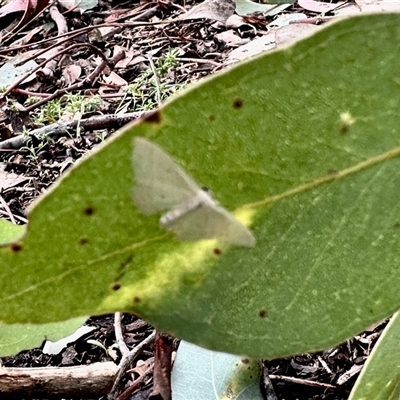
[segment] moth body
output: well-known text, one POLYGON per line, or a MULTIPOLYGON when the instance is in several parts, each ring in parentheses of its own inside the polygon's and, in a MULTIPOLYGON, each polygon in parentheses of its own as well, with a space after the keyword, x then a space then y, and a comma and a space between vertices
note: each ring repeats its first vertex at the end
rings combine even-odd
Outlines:
POLYGON ((189 213, 194 211, 204 206, 214 207, 218 204, 205 190, 199 190, 196 196, 182 204, 179 205, 173 208, 169 211, 161 216, 160 223, 163 227, 168 229, 173 223, 184 217, 189 213))

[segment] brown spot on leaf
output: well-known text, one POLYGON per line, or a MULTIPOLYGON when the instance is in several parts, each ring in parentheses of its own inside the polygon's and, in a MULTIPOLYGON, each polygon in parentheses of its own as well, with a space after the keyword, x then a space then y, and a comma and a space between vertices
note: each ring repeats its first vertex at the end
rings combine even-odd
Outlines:
POLYGON ((117 291, 121 288, 121 284, 119 283, 114 283, 111 288, 113 291, 117 291))
POLYGON ((141 299, 139 297, 135 296, 133 300, 134 300, 134 303, 140 303, 141 301, 141 299))
POLYGON ((79 244, 82 245, 84 245, 88 243, 89 242, 88 238, 80 238, 79 240, 79 244))
POLYGON ((214 254, 218 256, 222 254, 222 253, 221 249, 217 248, 214 248, 213 251, 214 254))
POLYGON ((18 252, 22 250, 22 245, 19 243, 12 243, 10 246, 11 251, 16 252, 18 252))
POLYGON ((249 364, 250 362, 251 361, 247 358, 242 358, 241 360, 243 364, 249 364))
POLYGON ((398 228, 400 228, 400 221, 398 221, 394 223, 393 227, 398 228))
POLYGON ((339 172, 335 169, 332 168, 327 170, 327 175, 334 176, 332 175, 337 175, 338 173, 339 172))
POLYGON ((215 121, 216 117, 214 114, 211 114, 209 117, 210 122, 211 122, 215 121))
POLYGON ((233 107, 236 109, 242 108, 244 102, 243 99, 239 98, 238 98, 233 101, 233 107))
POLYGON ((161 113, 158 111, 154 111, 144 118, 144 121, 148 123, 154 124, 158 124, 161 123, 161 113))
POLYGON ((259 311, 259 317, 264 318, 267 316, 267 311, 264 309, 263 309, 259 311))
POLYGON ((95 211, 94 207, 88 206, 88 207, 84 209, 84 214, 90 216, 94 214, 95 212, 95 211))

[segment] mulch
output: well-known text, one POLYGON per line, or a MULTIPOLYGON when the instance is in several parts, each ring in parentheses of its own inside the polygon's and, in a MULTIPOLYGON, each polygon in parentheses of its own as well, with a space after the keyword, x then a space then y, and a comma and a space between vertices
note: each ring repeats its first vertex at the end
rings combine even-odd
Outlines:
MULTIPOLYGON (((56 50, 45 61, 56 61, 54 69, 26 84, 15 85, 7 95, 7 103, 3 98, 0 116, 0 133, 3 141, 22 134, 24 130, 34 130, 59 121, 44 121, 41 125, 36 122, 41 109, 50 99, 58 99, 67 93, 79 93, 83 96, 99 95, 103 100, 101 109, 85 113, 79 117, 86 118, 107 114, 113 115, 122 108, 124 112, 146 112, 150 103, 156 108, 163 100, 149 82, 142 82, 141 90, 145 97, 140 100, 122 90, 119 81, 132 82, 171 48, 176 49, 178 56, 178 65, 166 74, 162 83, 168 88, 162 93, 166 97, 185 85, 199 80, 224 68, 226 59, 233 46, 215 39, 216 35, 226 30, 224 24, 205 19, 172 22, 168 24, 157 24, 165 19, 176 19, 182 12, 184 3, 186 10, 195 5, 195 1, 173 2, 165 0, 138 3, 133 0, 123 2, 103 1, 96 7, 81 14, 71 11, 60 15, 65 19, 69 32, 81 32, 72 39, 57 27, 57 17, 45 12, 32 23, 29 29, 38 28, 37 33, 24 41, 37 49, 49 49, 50 43, 44 40, 58 35, 56 50), (92 37, 88 28, 109 21, 115 24, 101 37, 92 37), (73 75, 71 65, 77 65, 82 69, 79 76, 73 75), (53 24, 49 31, 39 28, 51 22, 53 24), (37 96, 41 103, 31 103, 32 96, 37 96), (106 60, 101 70, 96 70, 102 60, 106 60), (125 63, 123 68, 116 68, 121 60, 125 63), (117 15, 116 9, 125 10, 117 15), (129 53, 120 51, 129 48, 129 53)), ((120 124, 103 124, 83 130, 77 136, 75 128, 65 129, 65 133, 52 136, 30 135, 29 143, 9 149, 0 146, 0 157, 6 171, 29 179, 9 186, 1 191, 0 216, 19 224, 27 224, 27 207, 80 158, 100 143, 127 121, 123 120, 120 124)), ((320 352, 263 362, 265 375, 269 375, 278 399, 347 399, 361 369, 386 324, 382 323, 332 349, 320 352)), ((91 317, 86 324, 97 328, 69 346, 58 355, 45 355, 40 348, 23 351, 15 356, 1 358, 2 365, 8 367, 71 366, 111 360, 117 363, 121 360, 121 353, 116 349, 107 353, 101 347, 88 343, 89 339, 98 340, 109 350, 115 342, 114 315, 91 317)), ((129 349, 148 337, 154 328, 132 315, 124 314, 123 318, 124 338, 129 349)), ((11 40, 3 31, 0 41, 0 55, 7 57, 23 54, 26 58, 26 44, 13 45, 18 35, 11 40)), ((243 40, 263 35, 270 20, 256 15, 251 21, 255 29, 236 29, 243 40)), ((142 397, 134 393, 128 398, 145 398, 152 386, 151 376, 137 391, 142 397)), ((154 358, 154 346, 150 344, 142 353, 141 362, 154 358)), ((121 382, 121 391, 125 390, 137 376, 127 373, 121 382)), ((20 15, 14 19, 7 17, 11 27, 20 15)), ((5 23, 4 15, 0 20, 0 26, 5 23)), ((267 378, 260 385, 267 387, 267 378)), ((298 11, 294 5, 291 11, 298 11)))

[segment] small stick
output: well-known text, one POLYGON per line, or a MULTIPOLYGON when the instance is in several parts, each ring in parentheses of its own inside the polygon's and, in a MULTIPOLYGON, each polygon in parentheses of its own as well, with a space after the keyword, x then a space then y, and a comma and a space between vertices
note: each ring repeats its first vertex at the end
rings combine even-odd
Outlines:
MULTIPOLYGON (((45 60, 30 71, 26 74, 22 76, 19 80, 9 87, 5 92, 1 94, 0 99, 6 97, 9 93, 26 79, 34 72, 35 72, 47 64, 49 60, 45 60)), ((96 47, 88 43, 78 43, 80 44, 75 44, 61 51, 54 55, 54 57, 57 57, 74 49, 77 47, 88 47, 94 50, 102 59, 106 58, 104 54, 96 47)), ((59 43, 56 43, 55 46, 59 46, 59 43)), ((45 49, 44 53, 48 51, 48 49, 45 49)))
POLYGON ((35 15, 34 14, 33 18, 26 22, 27 23, 21 26, 17 26, 15 32, 11 31, 3 38, 2 43, 3 46, 7 43, 22 31, 22 30, 27 28, 31 23, 35 21, 55 3, 50 1, 42 10, 35 15))
POLYGON ((202 63, 214 65, 218 67, 222 67, 223 65, 223 64, 213 60, 206 59, 188 58, 181 57, 177 57, 176 60, 182 62, 188 62, 197 63, 201 64, 202 63))
POLYGON ((333 374, 332 370, 329 367, 325 361, 319 356, 318 355, 318 359, 320 363, 323 367, 329 374, 333 374))
POLYGON ((155 66, 151 55, 149 54, 147 57, 148 60, 150 64, 150 67, 153 73, 153 77, 155 82, 156 88, 157 100, 158 106, 161 106, 161 95, 160 82, 159 78, 157 74, 157 71, 155 66))
POLYGON ((337 387, 333 385, 330 384, 317 382, 309 380, 302 379, 291 377, 279 375, 269 375, 270 380, 278 380, 286 382, 304 385, 321 388, 322 389, 337 389, 337 387))
POLYGON ((154 340, 156 333, 155 329, 148 337, 122 357, 122 359, 119 365, 119 370, 111 391, 108 396, 108 399, 115 399, 116 395, 119 388, 119 384, 125 372, 136 358, 137 358, 142 351, 150 342, 154 340))
POLYGON ((266 399, 269 400, 278 400, 278 398, 274 390, 268 371, 268 370, 264 365, 263 369, 262 378, 262 388, 265 394, 266 399))
POLYGON ((120 350, 122 355, 129 353, 129 350, 125 342, 123 335, 121 321, 121 314, 120 312, 116 312, 114 318, 114 324, 116 341, 119 349, 120 350))
POLYGON ((151 374, 153 369, 153 365, 152 365, 147 368, 145 372, 134 381, 132 383, 127 389, 118 396, 115 400, 125 400, 135 392, 139 390, 141 387, 142 382, 144 382, 147 377, 151 374))
POLYGON ((4 199, 3 196, 0 195, 0 202, 7 213, 10 219, 13 224, 16 224, 16 222, 14 218, 14 216, 9 207, 7 203, 4 199))
MULTIPOLYGON (((39 138, 46 137, 58 137, 63 135, 69 130, 76 129, 78 125, 78 121, 76 120, 65 122, 58 122, 30 131, 27 136, 22 134, 0 142, 0 150, 11 149, 17 149, 24 146, 27 137, 34 136, 39 138)), ((150 114, 150 112, 133 112, 119 115, 117 114, 110 114, 100 115, 80 120, 80 127, 88 131, 103 129, 119 128, 132 121, 146 115, 150 114)))
MULTIPOLYGON (((99 65, 84 79, 80 82, 78 82, 65 88, 57 90, 52 95, 45 99, 41 100, 26 108, 24 112, 28 113, 54 99, 62 96, 66 93, 74 90, 78 90, 83 88, 85 84, 93 84, 94 81, 109 63, 115 64, 119 61, 125 57, 125 52, 122 50, 115 55, 115 56, 108 60, 103 59, 99 65)), ((75 46, 71 46, 67 49, 70 49, 75 46)), ((93 45, 85 44, 87 46, 91 46, 93 45)))
POLYGON ((93 364, 68 367, 13 368, 3 367, 0 368, 0 400, 19 399, 48 399, 51 393, 55 398, 70 398, 79 394, 79 398, 97 398, 107 393, 117 372, 118 367, 112 362, 101 362, 93 364))
POLYGON ((155 354, 153 378, 154 383, 152 391, 149 397, 149 400, 153 399, 172 400, 171 379, 171 367, 173 338, 165 333, 157 332, 155 340, 155 354))
POLYGON ((166 21, 143 22, 141 21, 125 23, 106 23, 95 25, 93 25, 68 32, 67 33, 33 43, 14 47, 0 48, 0 54, 6 52, 24 49, 33 47, 42 44, 50 42, 55 41, 61 38, 68 38, 71 40, 85 33, 87 33, 95 29, 106 27, 113 27, 113 26, 122 28, 126 27, 128 28, 132 27, 149 26, 161 25, 170 23, 177 22, 177 20, 164 20, 166 21))

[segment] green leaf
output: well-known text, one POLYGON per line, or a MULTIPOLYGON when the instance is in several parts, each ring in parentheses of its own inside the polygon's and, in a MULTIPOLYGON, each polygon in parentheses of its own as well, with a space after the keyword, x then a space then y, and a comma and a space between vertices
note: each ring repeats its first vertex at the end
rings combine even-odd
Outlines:
POLYGON ((9 221, 2 219, 0 219, 0 244, 10 243, 15 241, 22 237, 26 229, 26 227, 25 226, 17 225, 14 224, 9 221))
POLYGON ((63 338, 74 331, 86 321, 87 317, 79 317, 67 321, 43 324, 14 324, 12 325, 0 324, 0 356, 2 357, 15 354, 22 350, 35 348, 40 346, 45 339, 47 339, 55 341, 63 338))
POLYGON ((189 90, 141 123, 129 126, 71 171, 32 208, 27 234, 19 244, 0 249, 2 282, 0 319, 8 323, 25 322, 42 323, 105 312, 129 311, 145 318, 159 329, 211 349, 256 357, 271 358, 333 346, 400 308, 399 300, 400 152, 399 122, 400 94, 399 62, 400 42, 392 39, 400 36, 400 15, 382 14, 343 20, 290 47, 243 63, 189 90), (133 136, 148 137, 164 149, 200 184, 212 189, 216 199, 251 229, 257 239, 256 248, 229 247, 213 241, 180 243, 159 226, 159 214, 146 216, 138 212, 131 199, 134 178, 131 163, 133 136))
POLYGON ((239 400, 252 399, 252 400, 263 399, 260 389, 260 384, 261 370, 259 362, 230 354, 206 350, 202 348, 183 341, 181 341, 178 349, 176 358, 174 362, 171 381, 174 400, 187 399, 235 399, 239 400))
POLYGON ((349 400, 363 400, 372 399, 377 400, 398 399, 400 396, 400 366, 399 362, 400 352, 399 342, 400 334, 400 315, 398 311, 391 319, 376 344, 367 360, 359 377, 358 378, 349 398, 349 400))

